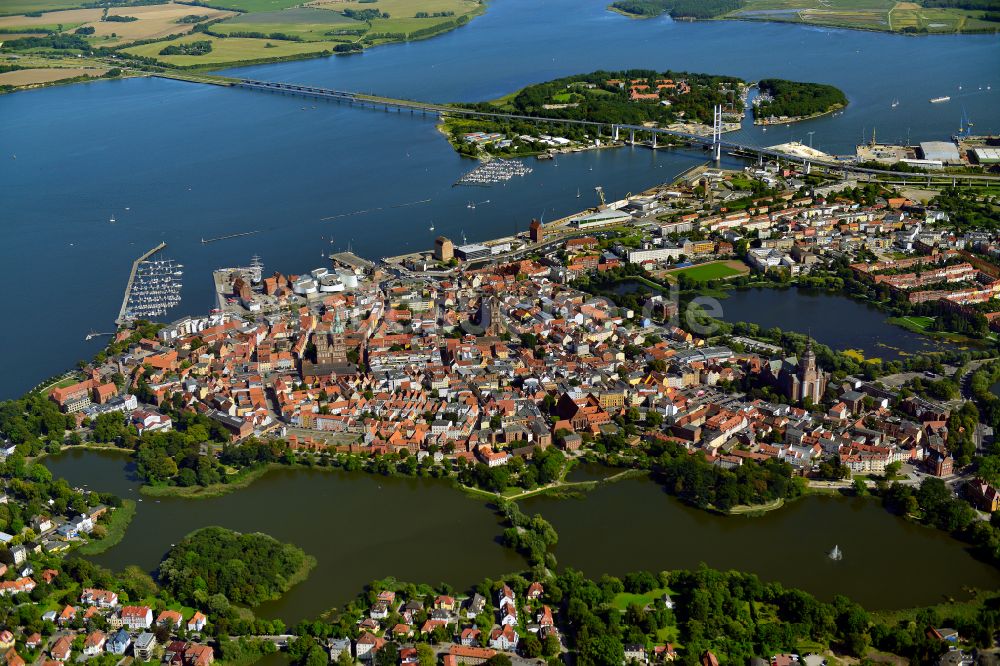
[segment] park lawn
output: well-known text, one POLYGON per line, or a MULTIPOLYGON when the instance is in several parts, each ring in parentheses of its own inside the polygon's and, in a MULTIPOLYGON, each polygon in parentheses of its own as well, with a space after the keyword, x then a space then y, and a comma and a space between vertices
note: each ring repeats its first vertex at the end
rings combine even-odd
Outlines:
POLYGON ((682 647, 679 641, 680 636, 679 629, 675 626, 669 625, 659 629, 656 634, 656 638, 657 642, 671 644, 676 649, 682 647))
MULTIPOLYGON (((43 395, 48 396, 55 388, 65 388, 81 381, 83 381, 77 377, 73 376, 61 380, 45 388, 43 395)), ((7 64, 7 59, 0 59, 0 64, 7 64)), ((22 70, 14 70, 16 71, 10 73, 15 73, 22 70)), ((20 60, 14 62, 20 64, 20 60)))
POLYGON ((127 529, 135 514, 137 505, 135 501, 130 499, 124 499, 121 506, 112 510, 109 517, 103 524, 107 531, 107 535, 102 539, 91 540, 83 544, 77 551, 80 555, 90 556, 102 553, 120 542, 124 537, 127 529))
POLYGON ((660 598, 665 594, 674 594, 669 588, 658 588, 645 593, 634 593, 622 592, 617 594, 612 601, 612 605, 616 608, 622 611, 626 610, 628 606, 634 603, 643 608, 654 603, 656 599, 660 598))
POLYGON ((141 45, 124 49, 127 53, 153 58, 167 64, 182 67, 212 67, 224 64, 266 59, 301 56, 307 54, 315 54, 331 50, 336 44, 332 42, 297 42, 268 39, 234 38, 218 38, 199 34, 187 36, 176 40, 141 45), (159 56, 160 51, 169 45, 188 43, 207 39, 212 42, 212 52, 200 56, 184 55, 159 56))
POLYGON ((887 319, 888 323, 894 324, 916 333, 926 334, 934 321, 934 317, 922 316, 907 316, 903 317, 891 317, 887 319))
POLYGON ((711 262, 669 272, 668 277, 675 278, 682 274, 686 275, 689 279, 701 282, 732 277, 750 272, 747 267, 742 266, 742 269, 734 265, 741 262, 733 262, 719 261, 717 262, 711 262))

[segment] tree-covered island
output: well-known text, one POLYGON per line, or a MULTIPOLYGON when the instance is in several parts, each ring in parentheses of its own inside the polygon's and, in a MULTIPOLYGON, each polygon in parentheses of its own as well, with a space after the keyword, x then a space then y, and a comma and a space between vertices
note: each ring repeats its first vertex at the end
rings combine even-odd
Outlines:
MULTIPOLYGON (((555 122, 542 124, 528 120, 446 117, 441 129, 458 152, 472 157, 486 153, 499 156, 529 155, 561 150, 575 150, 618 145, 628 137, 618 136, 619 144, 604 129, 601 137, 594 126, 557 122, 561 120, 662 128, 685 134, 707 136, 711 134, 714 107, 721 105, 723 113, 723 131, 738 130, 745 114, 747 95, 753 84, 731 76, 665 70, 631 69, 578 74, 532 85, 495 100, 472 104, 453 104, 461 108, 551 119, 555 122)), ((804 116, 826 112, 845 105, 847 99, 840 90, 828 85, 767 79, 761 98, 768 104, 755 109, 755 114, 766 108, 768 115, 790 115, 786 111, 793 110, 804 116)), ((671 138, 660 134, 656 145, 670 145, 671 138)))
POLYGON ((222 594, 232 603, 254 606, 279 597, 291 587, 305 578, 316 561, 295 545, 280 542, 262 533, 244 534, 219 527, 206 527, 191 533, 169 551, 159 568, 159 582, 181 602, 193 604, 204 604, 213 595, 222 594))
POLYGON ((846 95, 839 88, 826 84, 797 82, 771 78, 761 80, 758 84, 760 95, 753 104, 755 124, 761 125, 800 121, 836 111, 846 106, 848 102, 846 95))

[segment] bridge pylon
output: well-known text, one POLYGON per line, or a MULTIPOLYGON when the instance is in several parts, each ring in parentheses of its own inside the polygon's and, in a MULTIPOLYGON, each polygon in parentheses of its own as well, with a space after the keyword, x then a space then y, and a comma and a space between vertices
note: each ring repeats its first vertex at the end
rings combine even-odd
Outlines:
POLYGON ((721 145, 722 123, 722 105, 716 105, 713 110, 713 133, 712 137, 713 159, 718 163, 721 159, 721 145))

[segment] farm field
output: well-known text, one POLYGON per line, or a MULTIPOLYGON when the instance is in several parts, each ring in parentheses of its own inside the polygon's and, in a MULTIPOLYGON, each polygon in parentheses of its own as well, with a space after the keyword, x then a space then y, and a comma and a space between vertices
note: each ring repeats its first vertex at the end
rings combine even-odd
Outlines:
POLYGON ((333 42, 296 42, 277 40, 238 38, 218 38, 202 35, 193 35, 174 40, 141 45, 124 49, 128 53, 153 58, 168 64, 181 67, 212 67, 223 64, 263 59, 273 59, 319 53, 330 50, 337 44, 333 42), (206 40, 212 42, 212 51, 204 55, 178 55, 160 56, 160 51, 169 45, 176 45, 206 40))
POLYGON ((265 12, 241 15, 213 26, 210 30, 222 34, 228 34, 244 32, 256 32, 266 34, 281 33, 292 36, 296 36, 306 41, 328 41, 332 37, 328 33, 339 30, 351 29, 368 31, 367 23, 354 20, 336 12, 314 8, 302 7, 278 12, 265 12))
POLYGON ((894 0, 747 0, 747 4, 742 8, 723 17, 732 18, 796 22, 837 27, 902 32, 940 32, 945 33, 998 28, 995 24, 981 20, 981 11, 946 8, 924 8, 914 2, 898 2, 894 0))
POLYGON ((716 261, 667 272, 668 279, 676 279, 681 273, 693 281, 705 282, 716 279, 724 279, 748 273, 749 269, 743 262, 732 260, 734 261, 716 261))
POLYGON ((95 28, 95 33, 90 39, 95 45, 106 46, 113 46, 141 40, 160 39, 173 35, 190 33, 196 24, 178 22, 181 18, 194 15, 205 16, 209 20, 233 16, 234 12, 174 3, 113 9, 111 13, 118 15, 136 17, 138 21, 125 23, 99 21, 87 24, 95 28))
POLYGON ((62 24, 66 30, 70 26, 75 26, 87 23, 99 21, 104 10, 93 8, 91 9, 75 9, 47 12, 39 16, 10 15, 0 17, 0 30, 13 27, 20 28, 28 27, 49 28, 55 28, 62 24))
POLYGON ((69 32, 80 26, 93 27, 95 31, 87 40, 96 46, 115 46, 141 40, 161 39, 171 35, 186 34, 194 28, 194 23, 178 23, 181 18, 192 15, 203 16, 208 20, 234 16, 234 12, 187 5, 172 2, 168 4, 113 8, 109 14, 133 17, 139 20, 128 22, 101 21, 103 9, 77 9, 62 11, 47 12, 37 18, 23 15, 0 17, 0 32, 5 28, 41 28, 69 32))
POLYGON ((303 0, 214 0, 210 3, 215 7, 253 13, 278 11, 303 4, 303 0))
MULTIPOLYGON (((375 19, 370 22, 370 33, 407 34, 441 25, 451 24, 462 16, 472 17, 485 9, 484 4, 478 0, 378 0, 373 3, 363 3, 355 1, 331 0, 316 0, 307 6, 314 7, 339 13, 348 10, 364 11, 374 9, 389 15, 388 19, 375 19), (416 12, 436 13, 453 12, 452 16, 416 18, 416 12)), ((390 38, 377 38, 373 41, 380 43, 397 40, 390 38)))
POLYGON ((17 14, 22 14, 26 12, 49 11, 75 8, 79 7, 83 4, 83 0, 78 2, 71 0, 5 0, 0 6, 0 15, 17 14))
POLYGON ((5 41, 24 38, 37 37, 45 36, 48 33, 33 33, 29 32, 23 33, 5 33, 0 30, 0 41, 5 41))
POLYGON ((78 67, 76 68, 32 68, 0 73, 0 86, 27 86, 48 83, 80 76, 101 77, 109 68, 90 68, 78 67))

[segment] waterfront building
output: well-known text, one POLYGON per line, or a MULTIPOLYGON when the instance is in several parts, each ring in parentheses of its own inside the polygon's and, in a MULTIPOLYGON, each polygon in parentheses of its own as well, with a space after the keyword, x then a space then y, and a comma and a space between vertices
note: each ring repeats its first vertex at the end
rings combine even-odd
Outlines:
POLYGON ((435 239, 434 258, 439 261, 450 261, 454 256, 454 246, 451 240, 443 236, 439 236, 435 239))
POLYGON ((456 247, 454 251, 455 256, 464 261, 470 261, 491 256, 491 251, 489 247, 481 244, 474 243, 456 247))
POLYGON ((539 243, 543 241, 544 237, 544 228, 541 222, 537 219, 532 219, 529 229, 530 237, 531 241, 535 243, 539 243))

